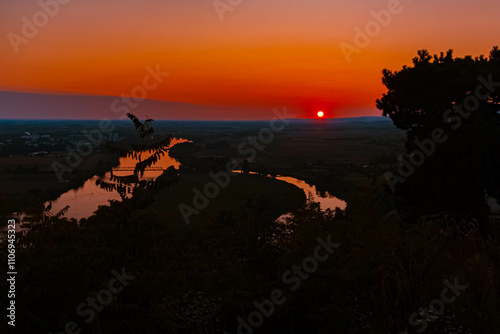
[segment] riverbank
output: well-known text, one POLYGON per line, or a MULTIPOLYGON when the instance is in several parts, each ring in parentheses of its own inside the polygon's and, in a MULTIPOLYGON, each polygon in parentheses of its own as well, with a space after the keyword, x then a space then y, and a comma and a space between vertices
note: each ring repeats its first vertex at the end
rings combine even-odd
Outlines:
MULTIPOLYGON (((0 201, 1 203, 0 216, 7 217, 13 212, 19 211, 29 205, 55 200, 61 195, 73 189, 77 189, 83 185, 86 181, 96 175, 103 175, 119 164, 119 159, 116 155, 108 153, 96 152, 85 158, 79 166, 70 173, 66 173, 67 182, 60 182, 57 177, 51 166, 54 161, 62 161, 63 158, 58 158, 47 156, 42 157, 22 156, 15 156, 8 158, 0 158, 0 201)), ((5 225, 6 219, 2 219, 1 224, 5 225)))
POLYGON ((202 223, 211 220, 223 212, 237 219, 249 212, 257 212, 275 218, 304 204, 307 197, 301 189, 287 182, 256 175, 235 175, 231 177, 226 187, 220 189, 218 195, 212 198, 207 197, 207 204, 205 208, 201 208, 194 203, 196 195, 199 191, 203 193, 204 186, 214 181, 207 173, 191 173, 181 175, 179 182, 171 188, 152 192, 154 202, 151 208, 156 212, 174 222, 185 222, 179 208, 179 204, 184 204, 195 209, 200 214, 195 214, 190 217, 193 223, 202 223))

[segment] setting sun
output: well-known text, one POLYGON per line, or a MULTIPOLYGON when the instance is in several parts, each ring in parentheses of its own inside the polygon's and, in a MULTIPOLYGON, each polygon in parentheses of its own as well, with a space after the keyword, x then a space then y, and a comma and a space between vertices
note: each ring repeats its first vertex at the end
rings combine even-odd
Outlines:
POLYGON ((322 111, 318 111, 317 114, 318 117, 322 118, 324 116, 324 112, 322 111))

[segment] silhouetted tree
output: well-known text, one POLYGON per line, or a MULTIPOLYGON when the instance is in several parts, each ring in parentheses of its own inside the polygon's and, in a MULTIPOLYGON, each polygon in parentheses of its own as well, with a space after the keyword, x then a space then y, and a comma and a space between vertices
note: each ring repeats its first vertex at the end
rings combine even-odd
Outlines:
POLYGON ((500 196, 500 114, 500 49, 494 46, 489 56, 454 58, 452 50, 433 57, 425 50, 418 51, 418 56, 413 59, 413 66, 405 66, 399 71, 393 72, 384 68, 382 80, 388 91, 376 102, 377 108, 383 111, 383 115, 391 118, 396 127, 407 131, 406 151, 411 155, 404 159, 407 171, 403 178, 397 176, 392 181, 395 186, 397 204, 408 219, 415 220, 421 215, 442 212, 452 213, 456 218, 473 217, 480 220, 484 232, 487 223, 488 207, 484 198, 485 190, 492 196, 496 197, 500 196))
POLYGON ((116 176, 111 171, 111 177, 109 182, 102 178, 96 179, 96 185, 108 191, 117 191, 124 199, 128 194, 132 194, 140 190, 157 189, 168 187, 176 183, 176 170, 172 167, 165 170, 163 174, 155 180, 140 180, 144 175, 146 168, 153 166, 169 151, 169 147, 172 139, 171 135, 158 141, 151 143, 148 137, 154 134, 154 128, 152 127, 153 119, 147 118, 143 123, 134 115, 128 112, 127 115, 133 123, 138 133, 141 140, 140 144, 135 144, 129 149, 118 146, 109 146, 113 151, 121 157, 131 157, 138 160, 136 165, 132 174, 124 176, 116 176), (142 156, 148 154, 150 155, 143 160, 142 156))

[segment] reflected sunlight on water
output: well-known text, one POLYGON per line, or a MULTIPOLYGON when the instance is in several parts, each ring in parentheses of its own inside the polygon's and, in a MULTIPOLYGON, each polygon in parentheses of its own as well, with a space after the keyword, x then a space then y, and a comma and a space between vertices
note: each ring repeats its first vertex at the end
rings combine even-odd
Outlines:
POLYGON ((281 176, 277 176, 276 179, 285 181, 294 185, 302 189, 309 198, 309 192, 312 196, 311 199, 315 202, 319 202, 321 209, 325 210, 328 209, 335 210, 336 206, 343 210, 346 208, 346 202, 340 199, 335 197, 327 192, 325 192, 324 197, 316 188, 316 186, 307 184, 306 182, 292 177, 281 176))
MULTIPOLYGON (((69 191, 63 194, 56 200, 52 202, 52 212, 55 213, 62 209, 67 205, 71 206, 65 217, 78 219, 90 217, 93 212, 97 210, 100 205, 107 205, 110 200, 121 200, 120 195, 116 191, 110 192, 105 190, 96 185, 96 181, 99 177, 95 176, 85 182, 83 186, 77 189, 69 191)), ((145 171, 143 179, 155 179, 163 173, 162 169, 166 169, 171 166, 178 168, 181 164, 167 154, 154 165, 155 168, 161 168, 162 170, 145 171)), ((122 176, 130 175, 138 160, 128 157, 120 158, 119 166, 113 169, 127 168, 132 170, 122 171, 113 171, 113 175, 122 176)), ((186 142, 189 140, 174 138, 171 143, 170 147, 180 143, 186 142)), ((111 173, 109 171, 103 179, 109 182, 111 173)), ((148 158, 151 154, 143 154, 142 160, 148 158)))
MULTIPOLYGON (((281 176, 277 175, 276 179, 292 184, 303 190, 307 198, 309 198, 313 201, 319 203, 322 210, 330 209, 330 210, 334 211, 337 207, 343 210, 346 208, 347 204, 346 202, 326 192, 322 194, 317 190, 316 186, 309 184, 302 180, 293 177, 285 176, 281 176)), ((286 213, 277 218, 277 222, 283 223, 286 222, 286 219, 292 217, 292 213, 286 213)), ((239 170, 232 171, 238 173, 243 173, 243 171, 239 170)), ((257 174, 259 173, 253 172, 248 172, 251 174, 257 174)))

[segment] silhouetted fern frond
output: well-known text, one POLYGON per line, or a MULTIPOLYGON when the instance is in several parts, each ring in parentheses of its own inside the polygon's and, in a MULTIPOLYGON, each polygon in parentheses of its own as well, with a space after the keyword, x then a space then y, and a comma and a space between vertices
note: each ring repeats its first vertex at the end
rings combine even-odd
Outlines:
POLYGON ((70 207, 69 205, 66 206, 53 216, 57 219, 61 218, 62 217, 66 214, 70 207))

